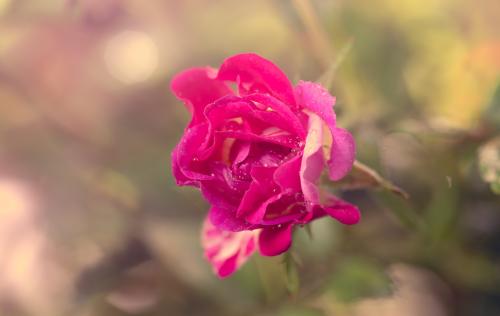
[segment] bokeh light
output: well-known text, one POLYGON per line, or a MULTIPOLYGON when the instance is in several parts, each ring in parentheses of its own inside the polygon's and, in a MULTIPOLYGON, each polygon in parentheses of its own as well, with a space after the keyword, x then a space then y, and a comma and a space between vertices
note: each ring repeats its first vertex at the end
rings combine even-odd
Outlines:
POLYGON ((106 45, 104 56, 107 68, 112 76, 122 82, 128 84, 140 83, 150 78, 158 67, 159 59, 158 47, 150 36, 146 33, 137 31, 125 30, 113 36, 106 45))

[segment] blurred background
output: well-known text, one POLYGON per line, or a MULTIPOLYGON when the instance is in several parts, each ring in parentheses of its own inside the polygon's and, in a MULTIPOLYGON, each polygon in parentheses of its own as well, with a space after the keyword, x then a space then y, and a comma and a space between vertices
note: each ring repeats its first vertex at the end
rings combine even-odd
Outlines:
POLYGON ((331 315, 500 315, 500 125, 500 2, 496 0, 381 0, 373 2, 358 0, 257 0, 253 1, 205 0, 0 0, 0 316, 42 315, 110 316, 127 315, 266 315, 300 316, 331 315), (218 280, 203 257, 198 235, 208 206, 195 189, 176 187, 170 172, 170 154, 190 116, 168 89, 171 76, 185 67, 211 65, 217 68, 224 58, 239 52, 256 52, 280 65, 292 80, 321 80, 337 98, 336 110, 342 126, 351 129, 358 143, 358 158, 410 193, 408 202, 382 191, 354 190, 338 192, 361 207, 363 218, 360 224, 345 228, 331 220, 319 220, 312 225, 312 236, 299 229, 289 258, 254 258, 230 279, 218 280))

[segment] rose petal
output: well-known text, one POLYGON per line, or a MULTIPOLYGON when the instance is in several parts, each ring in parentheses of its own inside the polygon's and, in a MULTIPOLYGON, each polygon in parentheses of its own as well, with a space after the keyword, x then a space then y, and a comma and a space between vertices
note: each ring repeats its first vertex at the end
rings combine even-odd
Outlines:
POLYGON ((176 181, 176 184, 180 186, 183 185, 190 185, 199 186, 199 183, 190 179, 183 174, 178 161, 178 146, 176 146, 172 151, 171 156, 172 168, 172 172, 176 181))
POLYGON ((204 121, 203 111, 205 106, 224 96, 232 94, 231 90, 224 82, 213 79, 216 73, 215 69, 208 67, 200 67, 185 70, 175 76, 171 82, 171 89, 178 98, 183 101, 192 114, 192 119, 189 125, 189 127, 200 123, 204 121))
MULTIPOLYGON (((248 184, 242 183, 237 183, 238 179, 234 179, 233 174, 226 164, 220 163, 212 163, 211 168, 213 175, 212 179, 200 181, 200 189, 205 199, 216 209, 226 211, 226 216, 236 217, 236 211, 243 195, 243 192, 248 188, 248 184)), ((231 229, 227 227, 222 227, 226 229, 231 229)))
POLYGON ((292 111, 289 106, 285 104, 281 101, 268 94, 252 94, 245 97, 245 99, 256 103, 264 107, 266 111, 273 111, 280 115, 287 123, 289 127, 287 130, 291 130, 295 134, 304 139, 306 135, 306 130, 297 115, 297 114, 292 111))
POLYGON ((265 215, 261 222, 262 227, 269 226, 275 226, 281 224, 299 223, 303 223, 303 219, 309 214, 305 208, 303 199, 301 198, 301 194, 281 194, 277 200, 271 203, 267 206, 265 215))
POLYGON ((210 123, 210 131, 224 126, 224 123, 230 122, 234 123, 236 119, 241 119, 251 127, 253 131, 260 131, 272 127, 294 134, 300 133, 301 136, 304 132, 302 127, 296 116, 294 120, 282 113, 264 108, 260 108, 248 100, 231 96, 222 98, 211 104, 206 107, 204 113, 210 123))
POLYGON ((348 202, 338 198, 328 193, 323 209, 326 214, 334 218, 343 224, 352 225, 358 223, 361 217, 358 207, 348 202))
POLYGON ((329 177, 334 181, 339 180, 349 173, 352 168, 355 158, 356 153, 356 149, 354 140, 352 136, 347 130, 340 128, 335 128, 333 132, 333 139, 331 151, 331 158, 327 163, 329 167, 328 169, 329 173, 329 177))
POLYGON ((252 53, 246 53, 233 56, 225 60, 221 66, 216 79, 232 81, 239 83, 239 90, 241 95, 245 95, 257 92, 261 92, 268 93, 281 100, 289 105, 295 105, 295 100, 292 86, 286 75, 272 62, 252 53))
POLYGON ((323 123, 319 116, 313 113, 311 113, 309 117, 309 124, 308 133, 305 144, 300 170, 300 178, 302 191, 304 195, 304 199, 308 202, 308 206, 319 204, 319 190, 317 185, 324 166, 323 141, 323 123))
POLYGON ((295 88, 297 99, 297 104, 313 112, 323 119, 328 126, 335 127, 336 117, 333 109, 336 100, 326 89, 319 84, 305 81, 300 81, 295 88))
POLYGON ((228 232, 215 227, 210 220, 206 219, 203 226, 202 233, 202 245, 204 249, 206 259, 211 263, 214 271, 219 277, 223 278, 232 274, 244 264, 256 250, 256 243, 260 230, 251 230, 239 232, 228 232))
POLYGON ((249 188, 244 194, 237 211, 237 216, 239 217, 246 216, 247 220, 256 223, 264 216, 267 205, 277 198, 272 198, 278 194, 277 186, 273 180, 273 175, 276 169, 277 168, 270 168, 255 166, 251 170, 252 183, 251 181, 249 188))
POLYGON ((298 104, 318 115, 327 124, 332 136, 332 143, 328 161, 327 162, 329 175, 331 179, 335 181, 341 179, 351 170, 355 157, 355 146, 354 141, 350 133, 343 129, 336 127, 336 118, 333 109, 335 102, 335 98, 330 95, 327 90, 317 83, 307 82, 301 81, 296 88, 296 92, 298 104))
POLYGON ((259 142, 274 144, 293 149, 297 148, 298 144, 301 142, 296 136, 287 134, 275 135, 258 135, 250 132, 244 131, 216 131, 215 134, 216 137, 231 138, 235 138, 241 140, 252 142, 261 143, 259 142))
POLYGON ((174 171, 174 175, 180 171, 185 177, 194 181, 205 180, 211 179, 213 177, 206 168, 207 167, 204 162, 199 160, 198 155, 202 145, 206 140, 208 125, 206 122, 187 129, 176 148, 176 165, 173 165, 174 171))
POLYGON ((258 239, 260 253, 265 256, 275 256, 280 254, 286 251, 290 248, 292 240, 292 225, 278 225, 267 228, 263 228, 259 236, 259 241, 258 239))
POLYGON ((222 230, 234 232, 238 232, 252 228, 253 225, 247 222, 243 219, 236 217, 236 209, 231 209, 213 206, 212 206, 209 211, 208 217, 213 225, 222 230))
POLYGON ((291 193, 301 192, 301 184, 300 171, 302 159, 302 155, 299 155, 287 161, 277 168, 274 174, 274 181, 281 187, 282 192, 291 193))

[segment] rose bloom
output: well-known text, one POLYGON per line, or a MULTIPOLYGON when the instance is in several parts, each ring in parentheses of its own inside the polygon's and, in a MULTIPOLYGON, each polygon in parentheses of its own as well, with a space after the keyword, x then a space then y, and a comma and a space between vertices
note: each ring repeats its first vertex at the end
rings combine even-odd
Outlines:
POLYGON ((198 187, 211 206, 202 231, 202 243, 206 256, 218 276, 225 277, 233 273, 257 250, 264 256, 275 256, 287 251, 291 245, 293 229, 298 225, 302 226, 320 217, 329 216, 345 224, 355 224, 360 220, 359 208, 319 189, 318 184, 321 175, 325 168, 331 181, 339 180, 349 172, 355 159, 355 146, 353 138, 349 132, 336 126, 336 119, 334 109, 335 100, 320 84, 302 81, 293 87, 286 75, 273 63, 255 54, 239 54, 226 59, 218 70, 208 67, 190 68, 176 75, 171 82, 171 90, 186 106, 193 116, 179 143, 172 152, 172 168, 177 184, 198 187))

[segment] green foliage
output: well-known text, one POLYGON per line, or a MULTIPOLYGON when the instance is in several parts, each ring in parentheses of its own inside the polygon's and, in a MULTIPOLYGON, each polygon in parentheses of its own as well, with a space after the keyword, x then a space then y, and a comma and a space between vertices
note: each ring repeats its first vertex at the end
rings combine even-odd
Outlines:
POLYGON ((292 305, 288 305, 283 308, 277 313, 277 316, 320 316, 325 315, 319 311, 312 308, 305 307, 303 306, 292 305))
POLYGON ((496 127, 497 130, 500 129, 500 79, 492 95, 491 99, 487 108, 484 113, 484 119, 488 122, 494 127, 496 127))
POLYGON ((285 262, 284 260, 286 279, 286 285, 288 292, 292 295, 296 295, 299 291, 300 287, 299 270, 298 272, 297 262, 293 259, 293 255, 290 252, 285 255, 285 262))
POLYGON ((500 194, 500 137, 495 137, 497 138, 492 139, 480 147, 478 153, 479 167, 481 175, 485 182, 489 183, 491 190, 496 194, 500 194))
POLYGON ((391 294, 391 282, 381 266, 370 261, 365 258, 357 257, 343 259, 338 265, 328 285, 328 289, 334 296, 337 300, 344 302, 353 302, 365 297, 379 297, 391 294))

